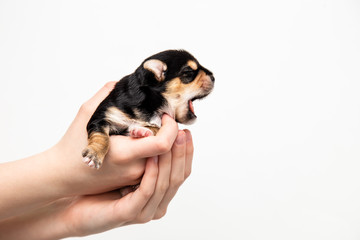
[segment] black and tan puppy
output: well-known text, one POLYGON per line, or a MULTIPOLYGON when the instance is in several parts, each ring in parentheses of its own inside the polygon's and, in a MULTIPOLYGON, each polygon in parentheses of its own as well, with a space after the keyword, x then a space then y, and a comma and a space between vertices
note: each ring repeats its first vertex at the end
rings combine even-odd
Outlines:
POLYGON ((87 127, 88 135, 88 145, 82 153, 85 163, 92 167, 97 169, 101 167, 104 158, 109 148, 109 136, 114 135, 126 135, 134 137, 143 137, 155 135, 161 126, 161 118, 164 113, 168 114, 178 122, 184 124, 192 124, 196 118, 193 105, 193 101, 200 99, 208 95, 212 90, 214 86, 214 78, 212 73, 201 65, 190 53, 182 50, 168 50, 154 55, 148 58, 131 74, 123 78, 116 84, 114 88, 98 107, 88 123, 87 127))

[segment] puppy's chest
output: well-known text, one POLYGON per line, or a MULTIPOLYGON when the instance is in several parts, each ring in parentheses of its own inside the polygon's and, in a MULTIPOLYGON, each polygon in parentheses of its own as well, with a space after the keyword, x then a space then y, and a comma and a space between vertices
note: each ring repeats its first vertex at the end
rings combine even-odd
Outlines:
MULTIPOLYGON (((139 127, 149 127, 160 128, 161 126, 161 116, 158 112, 154 113, 152 117, 147 121, 141 120, 141 118, 139 117, 132 118, 116 107, 111 107, 106 110, 105 117, 106 121, 110 123, 110 132, 116 132, 120 130, 122 131, 126 129, 131 129, 139 127)), ((140 113, 139 112, 136 116, 140 115, 140 113)))

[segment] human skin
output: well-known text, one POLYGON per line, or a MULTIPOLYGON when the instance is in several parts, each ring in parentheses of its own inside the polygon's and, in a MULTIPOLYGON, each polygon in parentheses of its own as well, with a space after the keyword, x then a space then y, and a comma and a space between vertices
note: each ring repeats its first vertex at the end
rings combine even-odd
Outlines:
POLYGON ((188 130, 179 130, 175 121, 165 114, 162 119, 162 127, 156 136, 138 139, 122 136, 111 136, 110 141, 110 149, 100 170, 90 168, 82 162, 81 150, 87 145, 86 124, 98 105, 112 89, 115 83, 111 82, 107 84, 92 98, 82 106, 73 122, 64 136, 54 147, 40 154, 24 159, 0 165, 0 174, 4 183, 0 186, 1 197, 0 204, 0 236, 10 240, 12 236, 19 237, 21 233, 28 239, 53 239, 69 236, 81 236, 104 231, 116 227, 137 223, 143 223, 164 216, 168 205, 179 187, 190 174, 193 152, 193 146, 191 134, 188 130), (141 182, 140 187, 134 191, 126 186, 137 184, 141 182), (32 238, 32 233, 37 233, 32 238))

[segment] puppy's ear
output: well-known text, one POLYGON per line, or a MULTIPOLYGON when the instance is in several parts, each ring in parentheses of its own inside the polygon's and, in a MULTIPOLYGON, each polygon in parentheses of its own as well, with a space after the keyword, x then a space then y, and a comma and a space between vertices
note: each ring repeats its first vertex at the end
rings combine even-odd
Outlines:
POLYGON ((159 60, 155 59, 149 59, 151 60, 147 60, 143 65, 144 68, 152 72, 155 76, 158 81, 163 81, 165 78, 165 74, 164 74, 167 69, 167 65, 163 62, 159 60))

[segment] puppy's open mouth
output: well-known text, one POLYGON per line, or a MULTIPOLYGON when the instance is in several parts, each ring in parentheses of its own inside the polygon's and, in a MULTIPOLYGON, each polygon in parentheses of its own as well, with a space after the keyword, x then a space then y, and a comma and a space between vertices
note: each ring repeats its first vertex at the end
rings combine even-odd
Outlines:
POLYGON ((193 118, 194 118, 198 117, 196 116, 194 108, 193 103, 194 100, 189 100, 188 103, 189 110, 193 118))
POLYGON ((191 118, 197 118, 197 116, 196 116, 193 102, 199 99, 201 99, 207 96, 205 95, 203 96, 198 96, 193 98, 188 101, 189 114, 191 118))

